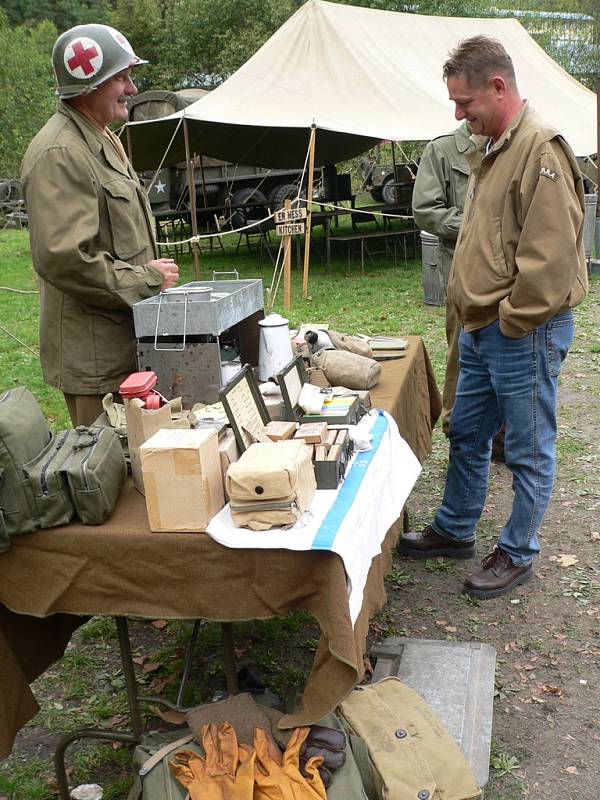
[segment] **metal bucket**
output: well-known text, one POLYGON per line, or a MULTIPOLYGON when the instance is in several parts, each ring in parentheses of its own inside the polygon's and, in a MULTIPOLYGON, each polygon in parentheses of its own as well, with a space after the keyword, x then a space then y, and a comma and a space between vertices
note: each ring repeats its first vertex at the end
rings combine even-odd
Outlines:
POLYGON ((445 304, 445 294, 443 277, 438 265, 438 237, 421 230, 422 267, 424 303, 437 306, 441 306, 445 304))
MULTIPOLYGON (((585 194, 585 210, 583 234, 584 251, 586 260, 590 259, 592 255, 594 243, 596 220, 597 194, 585 194)), ((600 254, 596 253, 597 257, 600 254)))

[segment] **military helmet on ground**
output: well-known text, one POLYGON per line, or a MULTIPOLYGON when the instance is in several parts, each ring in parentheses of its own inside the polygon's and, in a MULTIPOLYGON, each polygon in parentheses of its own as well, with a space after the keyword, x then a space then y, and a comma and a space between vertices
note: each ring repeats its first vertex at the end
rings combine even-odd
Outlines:
POLYGON ((52 53, 52 61, 57 84, 57 92, 62 100, 88 93, 113 76, 125 69, 149 62, 137 57, 126 37, 112 27, 102 24, 85 24, 73 27, 61 35, 55 43, 52 53))

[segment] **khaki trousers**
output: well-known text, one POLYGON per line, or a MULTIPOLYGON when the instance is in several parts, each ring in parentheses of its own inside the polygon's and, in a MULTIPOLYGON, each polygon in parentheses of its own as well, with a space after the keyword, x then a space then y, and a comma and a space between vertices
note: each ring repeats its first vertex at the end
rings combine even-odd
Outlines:
POLYGON ((63 393, 71 420, 74 427, 81 425, 90 426, 103 411, 102 400, 105 394, 99 395, 80 395, 63 393))

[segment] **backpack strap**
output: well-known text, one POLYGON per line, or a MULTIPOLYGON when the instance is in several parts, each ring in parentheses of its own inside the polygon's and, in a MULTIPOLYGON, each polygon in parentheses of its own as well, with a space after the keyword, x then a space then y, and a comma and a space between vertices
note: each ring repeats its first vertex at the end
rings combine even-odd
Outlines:
POLYGON ((148 773, 166 756, 194 739, 194 734, 191 733, 173 742, 166 744, 158 750, 148 759, 144 763, 139 770, 140 777, 144 777, 148 773))

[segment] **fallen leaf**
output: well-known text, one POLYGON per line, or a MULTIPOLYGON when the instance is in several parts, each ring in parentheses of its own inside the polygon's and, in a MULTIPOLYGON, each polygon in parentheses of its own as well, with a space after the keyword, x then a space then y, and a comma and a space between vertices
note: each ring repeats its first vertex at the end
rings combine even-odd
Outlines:
POLYGON ((435 624, 441 627, 444 627, 449 624, 447 620, 435 620, 435 624))
POLYGON ((128 719, 126 715, 115 715, 107 720, 104 726, 110 730, 124 723, 128 719))
POLYGON ((557 686, 552 685, 548 684, 543 684, 541 688, 544 693, 558 696, 562 696, 562 690, 557 686))
POLYGON ((137 656, 132 658, 132 662, 138 666, 142 666, 147 659, 147 656, 137 656))
POLYGON ((569 774, 570 774, 574 775, 579 774, 576 766, 568 766, 570 767, 565 767, 563 771, 569 774))
POLYGON ((162 695, 166 687, 174 683, 177 679, 176 675, 173 674, 169 676, 163 677, 156 676, 151 682, 149 689, 153 694, 162 695))
POLYGON ((450 633, 454 633, 457 632, 457 627, 448 625, 449 626, 445 626, 445 630, 450 633))
POLYGON ((167 620, 163 619, 156 619, 158 620, 154 620, 150 623, 152 627, 153 627, 160 630, 164 629, 168 624, 167 620))
POLYGON ((149 673, 154 672, 164 666, 163 664, 155 662, 146 662, 142 668, 143 673, 149 673))
POLYGON ((557 559, 557 563, 561 566, 566 567, 572 566, 579 563, 579 559, 575 555, 571 554, 560 554, 557 559))
POLYGON ((185 723, 185 713, 172 710, 163 710, 157 706, 151 705, 147 707, 154 715, 172 724, 181 725, 185 723))
POLYGON ((596 541, 600 541, 600 532, 595 531, 591 531, 590 534, 589 538, 592 542, 596 541))

